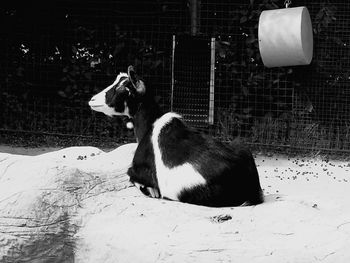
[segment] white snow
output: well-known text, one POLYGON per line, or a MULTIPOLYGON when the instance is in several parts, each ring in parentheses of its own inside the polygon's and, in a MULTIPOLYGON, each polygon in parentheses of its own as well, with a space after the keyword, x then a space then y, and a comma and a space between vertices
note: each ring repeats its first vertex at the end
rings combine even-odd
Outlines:
POLYGON ((266 262, 270 263, 291 262, 350 262, 350 166, 348 162, 323 161, 319 159, 301 160, 284 157, 272 157, 258 156, 256 160, 266 198, 266 203, 251 207, 219 208, 208 208, 136 196, 131 189, 120 191, 118 201, 94 216, 85 225, 79 234, 86 250, 77 252, 77 262, 266 262))
POLYGON ((74 236, 76 244, 74 252, 75 262, 143 262, 266 262, 270 263, 293 262, 350 262, 350 162, 326 161, 319 158, 290 158, 282 156, 267 157, 260 155, 256 157, 261 183, 265 194, 266 202, 256 206, 217 208, 210 208, 144 197, 135 187, 117 187, 120 183, 127 180, 125 173, 130 164, 136 144, 122 146, 109 154, 93 147, 75 147, 36 156, 26 156, 0 153, 0 260, 9 253, 10 248, 29 241, 24 237, 12 233, 14 225, 16 230, 25 224, 34 224, 29 218, 38 214, 44 206, 42 200, 51 201, 48 197, 60 189, 60 193, 55 198, 55 205, 58 201, 75 207, 74 211, 68 209, 71 224, 78 226, 74 236), (79 203, 75 203, 77 197, 71 198, 72 189, 65 187, 68 181, 70 186, 77 186, 77 192, 81 197, 79 203))

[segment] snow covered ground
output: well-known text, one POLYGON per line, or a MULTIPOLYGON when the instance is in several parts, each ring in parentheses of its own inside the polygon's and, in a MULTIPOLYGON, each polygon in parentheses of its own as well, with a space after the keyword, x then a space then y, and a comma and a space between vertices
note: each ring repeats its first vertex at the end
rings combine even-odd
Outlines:
POLYGON ((209 208, 152 199, 144 203, 144 199, 127 193, 129 189, 120 192, 120 199, 88 222, 80 233, 82 240, 100 240, 84 251, 76 255, 84 262, 154 262, 274 262, 350 262, 350 163, 290 158, 281 156, 277 157, 258 156, 256 160, 261 177, 261 181, 267 200, 264 204, 252 207, 218 208, 209 208), (109 221, 112 212, 115 216, 109 221), (107 248, 104 244, 111 244, 107 248))
MULTIPOLYGON (((285 156, 269 156, 257 155, 256 161, 265 195, 266 202, 258 206, 218 208, 209 208, 144 197, 134 187, 122 189, 118 191, 101 191, 81 201, 70 221, 80 226, 74 234, 75 246, 74 254, 75 262, 206 262, 294 262, 350 262, 350 163, 316 158, 289 158, 285 156)), ((42 163, 46 159, 45 165, 65 167, 66 171, 76 171, 68 168, 76 168, 80 171, 79 175, 85 172, 91 177, 118 169, 114 169, 116 163, 124 163, 125 167, 130 163, 130 148, 126 154, 117 150, 110 154, 91 148, 85 163, 87 148, 77 147, 68 151, 64 149, 59 151, 43 154, 38 157, 25 157, 17 155, 7 155, 6 163, 11 159, 12 169, 5 169, 4 162, 0 162, 0 184, 6 185, 8 193, 16 192, 5 179, 7 174, 14 168, 15 163, 34 177, 35 169, 39 170, 38 160, 42 163)), ((13 188, 22 189, 18 185, 22 178, 16 178, 13 188)), ((0 206, 3 207, 7 199, 0 197, 0 206)), ((0 230, 0 244, 8 237, 2 235, 0 230)))

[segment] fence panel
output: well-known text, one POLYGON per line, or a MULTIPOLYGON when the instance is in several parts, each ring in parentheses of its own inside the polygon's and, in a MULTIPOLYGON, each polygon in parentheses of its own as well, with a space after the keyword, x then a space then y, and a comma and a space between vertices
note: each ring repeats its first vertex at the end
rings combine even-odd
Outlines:
MULTIPOLYGON (((189 34, 191 22, 188 1, 95 0, 77 1, 60 0, 52 2, 23 3, 9 2, 4 4, 2 30, 0 37, 1 46, 0 63, 0 130, 6 130, 98 137, 104 136, 117 138, 130 136, 121 120, 111 120, 101 114, 90 111, 86 103, 91 96, 111 83, 118 73, 125 70, 129 64, 134 64, 154 90, 165 110, 170 110, 171 94, 172 36, 189 34)), ((262 10, 284 7, 284 0, 253 1, 201 0, 197 33, 201 36, 216 39, 215 52, 215 79, 214 124, 209 131, 222 140, 232 140, 238 136, 253 144, 297 147, 308 149, 320 149, 350 151, 350 3, 344 0, 292 1, 292 7, 306 5, 310 12, 314 30, 314 57, 311 65, 269 69, 263 66, 258 49, 257 28, 259 15, 262 10)))

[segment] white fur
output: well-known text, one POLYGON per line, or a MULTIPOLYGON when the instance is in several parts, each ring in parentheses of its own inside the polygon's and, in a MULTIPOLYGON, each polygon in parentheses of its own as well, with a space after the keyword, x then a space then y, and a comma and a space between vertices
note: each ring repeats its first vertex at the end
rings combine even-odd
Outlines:
POLYGON ((133 130, 134 126, 132 122, 127 122, 126 125, 127 128, 131 130, 132 128, 133 130))
MULTIPOLYGON (((147 187, 148 192, 149 192, 151 197, 154 198, 160 198, 160 195, 157 189, 151 187, 147 187)), ((141 188, 144 188, 145 186, 141 184, 134 182, 135 187, 139 189, 142 192, 141 188)))
POLYGON ((166 167, 162 159, 162 153, 159 147, 158 139, 162 129, 166 124, 170 122, 175 118, 181 118, 181 116, 175 113, 166 113, 156 121, 153 125, 152 142, 154 150, 156 170, 159 188, 162 196, 174 200, 178 200, 178 196, 181 190, 199 185, 205 184, 206 182, 202 176, 192 165, 188 163, 172 168, 166 167))
POLYGON ((121 77, 128 77, 128 73, 120 73, 112 84, 103 90, 99 93, 93 96, 89 102, 89 106, 90 106, 92 110, 96 111, 101 112, 109 116, 117 116, 124 115, 129 116, 128 108, 126 107, 124 112, 120 113, 115 111, 114 108, 109 107, 106 103, 106 93, 116 84, 120 81, 121 77))

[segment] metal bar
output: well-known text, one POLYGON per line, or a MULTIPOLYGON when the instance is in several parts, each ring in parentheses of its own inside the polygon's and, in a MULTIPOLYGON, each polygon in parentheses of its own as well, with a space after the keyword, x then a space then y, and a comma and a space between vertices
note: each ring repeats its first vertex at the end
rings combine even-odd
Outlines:
POLYGON ((215 38, 211 38, 211 55, 210 74, 210 82, 209 101, 209 110, 208 123, 211 125, 215 124, 214 123, 214 98, 215 90, 214 92, 215 86, 215 38))
POLYGON ((189 3, 190 14, 191 22, 191 34, 192 36, 196 36, 198 34, 199 30, 200 12, 199 10, 200 6, 200 1, 198 0, 190 0, 189 3))
POLYGON ((175 51, 176 41, 176 37, 177 36, 173 35, 172 40, 172 53, 171 70, 171 105, 170 110, 173 111, 173 107, 174 93, 174 86, 175 82, 174 77, 174 67, 175 51))

